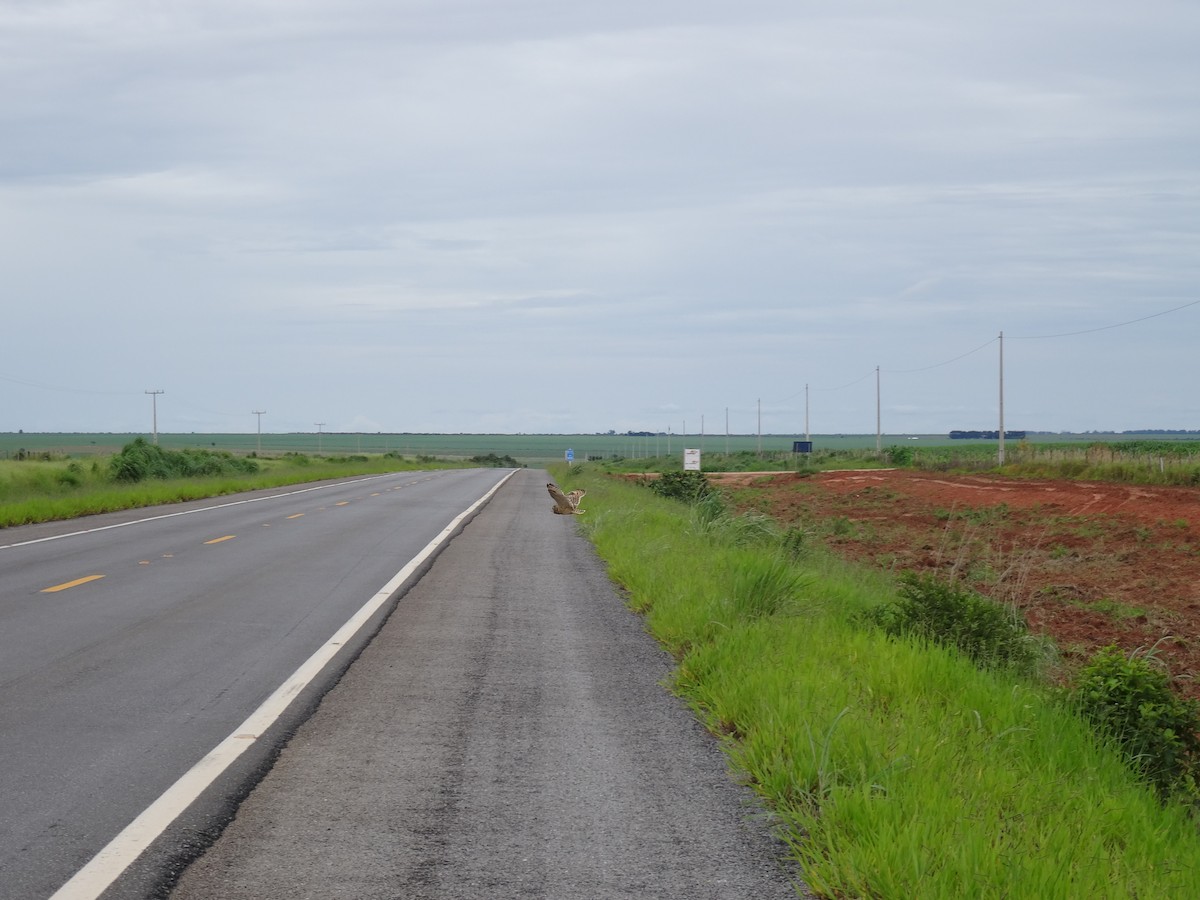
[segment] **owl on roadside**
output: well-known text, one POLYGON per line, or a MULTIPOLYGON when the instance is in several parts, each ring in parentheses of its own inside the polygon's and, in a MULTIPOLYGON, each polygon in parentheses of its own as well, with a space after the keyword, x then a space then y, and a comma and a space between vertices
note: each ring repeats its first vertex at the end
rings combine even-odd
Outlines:
POLYGON ((559 515, 579 515, 585 511, 578 509, 578 504, 586 492, 582 490, 575 490, 565 493, 554 483, 547 483, 547 489, 554 501, 553 513, 559 515))

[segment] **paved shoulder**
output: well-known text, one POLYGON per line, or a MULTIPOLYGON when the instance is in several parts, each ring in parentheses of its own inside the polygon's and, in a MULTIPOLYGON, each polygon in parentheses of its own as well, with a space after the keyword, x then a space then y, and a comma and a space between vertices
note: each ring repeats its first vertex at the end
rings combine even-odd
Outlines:
POLYGON ((751 793, 732 782, 715 741, 661 684, 670 662, 619 599, 589 543, 575 533, 574 520, 552 515, 543 472, 519 472, 438 558, 431 571, 404 597, 386 625, 295 737, 215 846, 184 873, 173 900, 266 900, 270 898, 494 898, 517 897, 761 898, 797 896, 751 793))

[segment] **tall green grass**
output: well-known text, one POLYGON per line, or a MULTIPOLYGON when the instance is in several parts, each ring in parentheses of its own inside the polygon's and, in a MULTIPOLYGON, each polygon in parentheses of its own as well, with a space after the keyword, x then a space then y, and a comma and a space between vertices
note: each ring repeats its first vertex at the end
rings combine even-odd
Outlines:
POLYGON ((679 661, 674 686, 723 740, 732 763, 773 809, 809 885, 823 897, 924 898, 1171 898, 1200 896, 1200 837, 1188 810, 1180 804, 1162 803, 1055 693, 1006 670, 982 670, 956 650, 888 635, 860 623, 864 612, 896 596, 884 578, 802 549, 795 563, 780 535, 735 541, 739 526, 699 527, 697 511, 643 489, 583 472, 565 479, 588 489, 589 517, 581 525, 651 630, 679 661), (744 605, 737 599, 748 591, 776 597, 765 606, 744 605))
POLYGON ((226 495, 242 491, 291 485, 334 478, 431 468, 458 467, 465 463, 411 459, 388 455, 337 457, 313 457, 295 454, 273 459, 258 458, 259 471, 200 477, 152 479, 127 484, 113 478, 108 456, 86 462, 65 460, 0 461, 0 527, 60 520, 86 515, 226 495))

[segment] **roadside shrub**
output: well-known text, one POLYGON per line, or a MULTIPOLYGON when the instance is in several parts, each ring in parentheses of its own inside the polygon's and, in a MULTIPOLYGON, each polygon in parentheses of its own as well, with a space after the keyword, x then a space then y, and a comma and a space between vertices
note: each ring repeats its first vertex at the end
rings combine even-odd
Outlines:
POLYGON ((1101 734, 1113 740, 1124 753, 1139 776, 1153 787, 1162 799, 1181 793, 1197 798, 1196 774, 1200 755, 1200 704, 1172 690, 1168 673, 1153 652, 1125 655, 1116 647, 1110 646, 1098 652, 1080 672, 1076 680, 1072 696, 1081 714, 1101 734))
POLYGON ((260 470, 258 463, 252 460, 235 457, 231 453, 202 450, 170 451, 146 442, 144 438, 136 438, 110 460, 110 476, 117 482, 133 483, 152 478, 160 479, 254 473, 260 470))
POLYGON ((665 472, 658 478, 645 482, 653 492, 661 496, 690 503, 695 503, 717 493, 702 472, 687 470, 688 471, 665 472))
POLYGON ((121 452, 113 457, 110 462, 110 473, 113 479, 120 482, 138 482, 152 477, 165 478, 169 474, 160 448, 149 444, 141 437, 123 447, 121 452))
POLYGON ((885 453, 890 463, 895 466, 903 467, 912 465, 914 458, 914 451, 911 447, 893 445, 886 449, 885 453))
POLYGON ((77 487, 81 485, 83 481, 83 468, 78 462, 71 462, 65 469, 57 474, 56 479, 60 485, 67 487, 77 487))
POLYGON ((1029 634, 1023 621, 1013 610, 974 592, 928 574, 904 573, 899 576, 898 600, 869 610, 865 616, 866 620, 893 636, 913 636, 956 648, 981 667, 1003 667, 1031 673, 1038 659, 1035 642, 1029 634))

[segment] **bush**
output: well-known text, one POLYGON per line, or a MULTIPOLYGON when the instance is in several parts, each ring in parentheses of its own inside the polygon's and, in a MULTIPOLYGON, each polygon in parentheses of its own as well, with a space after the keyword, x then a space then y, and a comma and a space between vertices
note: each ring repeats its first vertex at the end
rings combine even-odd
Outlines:
POLYGON ((930 575, 903 573, 899 579, 899 600, 872 609, 865 615, 868 621, 882 628, 892 636, 913 636, 956 648, 981 667, 1003 667, 1025 672, 1032 671, 1038 659, 1035 642, 1030 636, 1022 619, 1011 609, 974 592, 930 575))
POLYGON ((521 464, 514 458, 510 455, 499 456, 492 451, 485 455, 477 455, 470 458, 470 462, 477 466, 488 467, 520 468, 521 464))
POLYGON ((79 487, 83 482, 83 468, 78 462, 70 462, 64 471, 59 472, 56 477, 57 482, 65 487, 79 487))
POLYGON ((158 479, 252 473, 259 471, 259 465, 253 460, 238 458, 229 453, 200 450, 168 451, 156 445, 147 443, 144 438, 136 438, 110 460, 110 476, 116 481, 128 483, 138 482, 151 478, 158 479))
POLYGON ((695 503, 717 493, 702 472, 691 470, 674 472, 665 472, 658 478, 646 482, 652 491, 661 496, 690 503, 695 503))
POLYGON ((1176 793, 1197 795, 1195 773, 1200 756, 1200 704, 1173 691, 1167 672, 1152 653, 1124 655, 1117 647, 1108 647, 1096 654, 1080 672, 1076 680, 1073 697, 1081 714, 1100 733, 1113 740, 1125 754, 1140 777, 1153 786, 1163 800, 1176 793))

